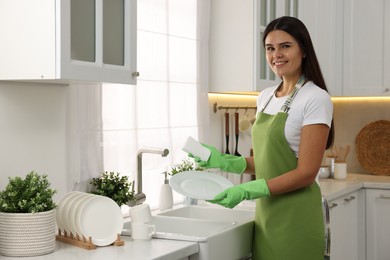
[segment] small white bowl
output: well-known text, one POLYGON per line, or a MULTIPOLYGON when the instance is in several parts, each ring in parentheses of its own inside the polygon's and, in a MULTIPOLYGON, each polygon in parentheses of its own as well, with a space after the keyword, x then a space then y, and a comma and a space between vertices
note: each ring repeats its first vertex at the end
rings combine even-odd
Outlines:
POLYGON ((321 166, 318 172, 318 175, 320 179, 325 179, 329 178, 330 174, 330 170, 329 166, 321 166))

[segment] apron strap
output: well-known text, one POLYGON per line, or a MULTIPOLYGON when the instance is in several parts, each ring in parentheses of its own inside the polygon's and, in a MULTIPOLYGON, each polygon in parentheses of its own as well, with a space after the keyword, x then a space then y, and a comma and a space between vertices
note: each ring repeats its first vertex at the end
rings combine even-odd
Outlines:
POLYGON ((302 74, 295 86, 293 90, 288 97, 284 104, 281 108, 280 112, 288 113, 288 112, 290 109, 292 102, 297 94, 298 92, 302 87, 305 83, 305 78, 303 74, 302 74))
MULTIPOLYGON (((292 102, 298 92, 305 83, 306 83, 304 75, 302 74, 295 86, 292 92, 288 97, 281 109, 280 112, 288 113, 289 110, 292 102)), ((260 112, 263 112, 270 102, 273 96, 277 94, 276 93, 280 87, 282 83, 279 86, 268 99, 264 106, 260 109, 260 112)))

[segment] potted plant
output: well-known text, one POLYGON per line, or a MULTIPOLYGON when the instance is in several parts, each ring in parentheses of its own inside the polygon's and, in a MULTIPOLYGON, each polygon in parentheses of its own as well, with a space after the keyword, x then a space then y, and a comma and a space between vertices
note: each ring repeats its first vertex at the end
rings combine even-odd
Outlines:
POLYGON ((188 159, 186 159, 181 161, 181 163, 171 167, 169 174, 173 176, 174 175, 181 172, 188 171, 204 171, 205 169, 206 168, 197 165, 192 161, 188 159))
POLYGON ((90 183, 93 187, 91 193, 108 197, 113 200, 120 206, 127 204, 131 204, 134 200, 134 191, 132 188, 133 183, 129 182, 128 176, 120 176, 120 174, 116 172, 109 172, 105 171, 107 172, 102 173, 99 178, 93 178, 90 183))
POLYGON ((47 176, 32 171, 26 175, 24 179, 20 177, 9 177, 9 182, 3 191, 0 192, 0 254, 8 256, 34 256, 46 254, 53 252, 55 248, 55 230, 56 226, 55 211, 56 205, 53 200, 53 195, 57 192, 51 188, 47 176))

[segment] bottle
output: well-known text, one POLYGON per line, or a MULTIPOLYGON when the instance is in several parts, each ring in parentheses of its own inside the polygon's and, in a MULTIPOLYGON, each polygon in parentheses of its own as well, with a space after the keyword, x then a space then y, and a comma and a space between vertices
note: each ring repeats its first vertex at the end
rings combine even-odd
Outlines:
POLYGON ((173 198, 172 189, 169 183, 169 181, 167 177, 167 172, 165 172, 161 173, 166 175, 165 176, 164 182, 161 186, 159 200, 159 208, 161 211, 172 208, 173 204, 173 198))

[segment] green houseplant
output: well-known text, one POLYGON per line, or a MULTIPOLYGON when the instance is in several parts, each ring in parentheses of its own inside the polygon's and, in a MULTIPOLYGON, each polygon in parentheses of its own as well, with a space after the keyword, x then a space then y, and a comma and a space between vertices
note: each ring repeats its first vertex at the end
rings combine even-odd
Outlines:
POLYGON ((55 209, 56 205, 53 200, 53 196, 57 191, 52 189, 48 180, 47 175, 43 175, 33 171, 26 175, 24 179, 20 177, 9 177, 9 181, 4 190, 0 192, 0 234, 0 254, 8 256, 34 256, 46 254, 53 252, 55 248, 55 228, 56 224, 55 213, 55 209))
POLYGON ((15 213, 34 213, 48 211, 54 209, 56 206, 53 200, 53 195, 57 192, 50 188, 50 183, 47 178, 47 175, 41 175, 33 171, 26 175, 25 180, 20 177, 9 178, 9 182, 4 191, 0 192, 0 212, 15 213))
POLYGON ((133 183, 129 182, 128 176, 120 176, 120 174, 116 172, 109 172, 105 171, 107 172, 102 173, 99 178, 93 178, 90 183, 93 187, 91 193, 108 197, 115 201, 119 206, 130 203, 134 200, 134 192, 132 188, 133 183))
POLYGON ((188 159, 186 159, 181 161, 181 163, 171 167, 170 171, 169 172, 170 175, 174 175, 181 172, 188 171, 203 171, 206 169, 197 165, 192 161, 188 159))

